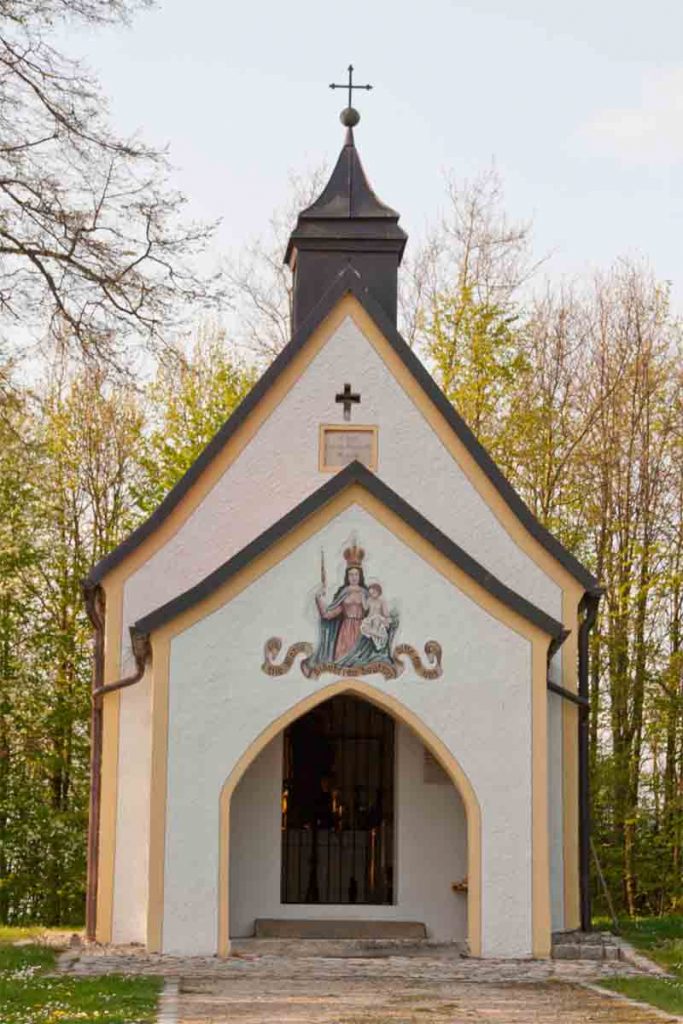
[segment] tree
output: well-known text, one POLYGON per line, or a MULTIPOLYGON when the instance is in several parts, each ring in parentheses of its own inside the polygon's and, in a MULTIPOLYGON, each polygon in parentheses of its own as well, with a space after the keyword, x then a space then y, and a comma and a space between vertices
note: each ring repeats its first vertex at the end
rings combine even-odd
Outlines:
POLYGON ((0 705, 0 921, 41 921, 50 925, 76 922, 82 917, 89 773, 90 665, 90 629, 79 590, 86 571, 132 528, 140 514, 131 495, 142 421, 135 396, 129 389, 109 387, 101 371, 88 372, 72 380, 55 382, 37 402, 27 397, 0 421, 2 474, 0 493, 0 705))
POLYGON ((292 274, 283 261, 289 236, 295 225, 299 212, 312 203, 322 190, 327 178, 327 166, 323 164, 311 170, 300 174, 289 173, 290 194, 286 203, 272 212, 265 237, 257 237, 247 244, 243 252, 226 260, 225 271, 232 314, 228 323, 230 335, 235 344, 261 360, 271 361, 290 339, 292 310, 292 274))
POLYGON ((681 807, 671 795, 664 808, 658 796, 661 754, 657 752, 662 726, 672 725, 669 771, 683 763, 683 749, 676 734, 680 705, 676 673, 676 602, 668 600, 678 578, 676 537, 680 524, 677 491, 680 472, 681 332, 670 310, 668 292, 640 267, 621 262, 610 274, 596 278, 585 356, 594 369, 588 384, 602 398, 579 470, 587 500, 585 513, 592 540, 592 560, 606 589, 600 621, 592 686, 592 726, 597 832, 607 852, 607 863, 628 913, 656 908, 663 896, 667 905, 681 895, 680 876, 665 894, 661 879, 669 875, 675 835, 681 826, 681 807))
POLYGON ((494 166, 470 180, 458 181, 452 173, 446 178, 446 207, 439 223, 428 231, 426 238, 404 261, 401 272, 399 298, 399 320, 403 336, 412 347, 423 348, 430 336, 429 324, 435 305, 449 295, 468 295, 468 301, 480 308, 511 312, 521 289, 533 276, 541 262, 532 260, 530 224, 510 222, 504 208, 502 182, 494 166))
POLYGON ((146 0, 0 0, 0 321, 6 329, 31 328, 82 358, 119 366, 124 343, 132 334, 158 341, 176 322, 184 304, 211 301, 217 297, 216 281, 200 281, 191 268, 192 257, 203 249, 212 228, 202 225, 183 224, 179 216, 185 199, 167 186, 167 165, 163 153, 133 138, 120 138, 109 128, 104 113, 106 105, 95 81, 80 64, 59 52, 49 41, 49 30, 59 21, 101 24, 127 18, 146 0))
POLYGON ((519 338, 515 331, 515 316, 500 307, 476 300, 473 285, 463 283, 455 293, 434 297, 427 325, 426 355, 433 366, 437 382, 482 443, 488 446, 494 456, 505 447, 506 430, 504 425, 514 405, 513 395, 524 391, 529 367, 519 338))
POLYGON ((206 326, 197 333, 188 356, 177 348, 172 359, 167 358, 159 366, 156 377, 148 389, 149 423, 139 456, 142 475, 138 493, 139 506, 150 514, 190 466, 251 388, 256 378, 255 371, 230 354, 223 331, 211 326, 206 326))

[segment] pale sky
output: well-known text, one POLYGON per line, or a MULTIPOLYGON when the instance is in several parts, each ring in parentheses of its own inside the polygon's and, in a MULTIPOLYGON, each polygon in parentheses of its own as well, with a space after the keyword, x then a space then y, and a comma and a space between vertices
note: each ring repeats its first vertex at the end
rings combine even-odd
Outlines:
POLYGON ((369 0, 332 3, 272 0, 161 0, 156 8, 136 18, 132 28, 68 34, 66 49, 87 59, 110 99, 112 119, 120 132, 138 131, 152 144, 169 145, 175 183, 189 198, 191 215, 223 221, 218 240, 221 250, 236 249, 251 236, 265 231, 271 210, 286 199, 288 173, 335 160, 344 137, 338 118, 345 95, 328 90, 329 81, 345 81, 347 64, 354 63, 357 81, 374 83, 373 92, 356 94, 362 117, 355 139, 371 182, 382 199, 401 212, 401 224, 415 241, 443 203, 443 172, 469 177, 496 161, 505 186, 507 210, 513 219, 533 219, 536 254, 553 253, 548 272, 575 275, 624 255, 646 256, 658 277, 672 281, 677 307, 683 306, 683 0, 471 0, 369 0))

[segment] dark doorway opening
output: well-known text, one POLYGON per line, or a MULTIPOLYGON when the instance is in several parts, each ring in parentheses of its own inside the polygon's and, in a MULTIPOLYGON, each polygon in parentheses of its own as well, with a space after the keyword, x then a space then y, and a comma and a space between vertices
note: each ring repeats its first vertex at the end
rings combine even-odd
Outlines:
POLYGON ((328 700, 291 724, 285 731, 282 806, 282 851, 281 898, 283 903, 324 904, 391 904, 393 900, 394 830, 394 723, 391 717, 367 701, 344 694, 328 700))

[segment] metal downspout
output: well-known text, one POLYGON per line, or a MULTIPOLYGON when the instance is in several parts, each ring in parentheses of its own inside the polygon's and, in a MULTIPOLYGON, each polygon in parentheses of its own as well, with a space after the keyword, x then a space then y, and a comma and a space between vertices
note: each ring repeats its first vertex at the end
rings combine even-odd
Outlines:
POLYGON ((590 931, 592 920, 591 894, 590 890, 591 822, 590 808, 589 719, 590 712, 589 683, 589 648, 590 634, 596 620, 602 590, 585 594, 580 606, 584 613, 580 624, 578 641, 579 665, 579 695, 582 699, 579 711, 578 738, 579 773, 579 859, 580 881, 580 914, 582 931, 590 931))
POLYGON ((91 777, 87 850, 86 917, 86 939, 91 942, 96 940, 101 796, 102 747, 103 741, 103 696, 137 683, 143 678, 146 664, 151 654, 150 638, 130 631, 136 666, 135 672, 112 683, 104 685, 104 629, 106 604, 104 591, 99 584, 90 584, 86 581, 83 585, 83 593, 87 612, 94 629, 91 716, 91 750, 90 765, 91 777))

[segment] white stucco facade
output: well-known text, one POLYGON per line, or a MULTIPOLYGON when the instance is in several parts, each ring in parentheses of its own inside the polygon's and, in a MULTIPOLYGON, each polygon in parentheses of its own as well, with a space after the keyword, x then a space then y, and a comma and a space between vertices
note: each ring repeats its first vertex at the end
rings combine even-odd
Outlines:
POLYGON ((353 378, 361 385, 362 400, 353 421, 379 427, 378 476, 503 582, 554 617, 561 618, 561 590, 513 540, 463 472, 351 317, 345 318, 255 436, 177 533, 125 582, 123 641, 128 646, 128 624, 195 584, 329 479, 329 474, 318 469, 318 436, 320 423, 344 423, 341 407, 335 400, 338 382, 353 378))
MULTIPOLYGON (((510 587, 558 619, 561 615, 561 590, 511 538, 351 317, 346 318, 228 470, 173 537, 125 582, 122 627, 122 673, 131 670, 129 627, 139 618, 195 584, 330 478, 318 469, 318 431, 321 423, 343 423, 342 410, 334 400, 337 384, 350 378, 361 385, 362 399, 355 421, 376 425, 379 432, 379 461, 377 472, 380 478, 510 587)), ((139 909, 147 884, 149 765, 151 751, 149 689, 139 687, 121 692, 116 830, 114 941, 144 941, 145 920, 139 909)))
POLYGON ((472 784, 482 811, 482 942, 485 955, 528 955, 531 949, 531 651, 529 641, 500 622, 453 586, 365 511, 352 506, 234 599, 172 640, 170 676, 168 770, 163 929, 163 950, 203 954, 215 951, 218 907, 218 804, 221 788, 238 760, 264 729, 329 680, 307 679, 293 669, 286 677, 271 677, 260 671, 264 640, 275 634, 289 642, 315 637, 317 612, 313 601, 322 547, 327 554, 332 579, 341 575, 340 553, 354 534, 366 550, 367 576, 380 578, 387 598, 397 603, 401 619, 400 636, 420 649, 429 638, 443 644, 443 678, 430 681, 418 678, 410 668, 396 681, 372 676, 372 686, 393 696, 447 746, 472 784), (502 771, 499 752, 506 751, 502 771))
MULTIPOLYGON (((365 682, 394 699, 445 745, 471 783, 482 814, 482 953, 489 956, 527 956, 532 950, 532 757, 531 648, 529 641, 463 594, 365 510, 354 505, 227 604, 177 636, 171 646, 162 945, 165 953, 213 954, 217 947, 219 826, 218 803, 222 785, 258 735, 333 678, 305 679, 297 664, 285 677, 270 677, 260 670, 265 639, 277 635, 286 646, 301 639, 315 643, 319 621, 313 597, 320 581, 320 550, 324 549, 331 588, 342 580, 344 546, 354 534, 366 551, 366 576, 379 579, 402 624, 396 642, 409 642, 421 652, 427 639, 443 645, 443 678, 431 681, 419 678, 408 664, 399 680, 368 676, 365 682)), ((515 541, 353 319, 347 315, 218 481, 172 536, 124 580, 121 628, 121 675, 133 669, 129 630, 134 622, 199 582, 330 479, 319 467, 319 425, 344 423, 335 393, 348 381, 362 394, 352 420, 378 430, 378 477, 503 583, 555 619, 563 619, 562 588, 515 541)), ((362 916, 424 921, 432 939, 465 937, 467 898, 449 888, 466 874, 467 848, 463 802, 453 787, 424 787, 418 766, 423 747, 402 720, 397 721, 397 897, 392 907, 362 907, 362 916), (430 852, 430 871, 422 871, 426 844, 430 852)), ((141 684, 120 691, 116 762, 112 942, 147 942, 150 850, 152 735, 152 671, 149 667, 141 684)), ((282 737, 276 737, 249 768, 233 796, 231 813, 230 928, 233 937, 249 934, 256 917, 326 916, 329 907, 294 907, 280 904, 279 821, 282 737)), ((547 704, 547 782, 549 888, 553 930, 565 927, 565 772, 562 697, 549 693, 547 704)), ((550 678, 562 685, 566 654, 563 648, 551 659, 550 678)), ((352 907, 334 907, 334 918, 355 913, 352 907)))

